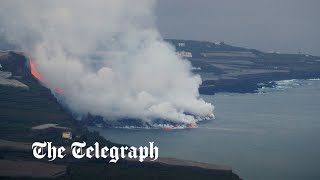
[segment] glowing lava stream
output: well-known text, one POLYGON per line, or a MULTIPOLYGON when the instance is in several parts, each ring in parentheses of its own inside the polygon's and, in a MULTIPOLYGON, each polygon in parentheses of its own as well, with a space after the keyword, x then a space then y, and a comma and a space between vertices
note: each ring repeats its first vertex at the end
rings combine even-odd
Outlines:
MULTIPOLYGON (((33 60, 29 60, 30 64, 30 67, 31 73, 33 76, 34 77, 39 81, 40 81, 40 82, 45 84, 46 82, 41 76, 39 72, 37 70, 35 64, 31 61, 33 60)), ((63 94, 63 90, 57 87, 58 88, 54 88, 54 92, 58 94, 63 94)))
POLYGON ((43 80, 37 70, 35 66, 30 59, 29 63, 30 61, 30 66, 31 74, 38 80, 42 82, 43 80))

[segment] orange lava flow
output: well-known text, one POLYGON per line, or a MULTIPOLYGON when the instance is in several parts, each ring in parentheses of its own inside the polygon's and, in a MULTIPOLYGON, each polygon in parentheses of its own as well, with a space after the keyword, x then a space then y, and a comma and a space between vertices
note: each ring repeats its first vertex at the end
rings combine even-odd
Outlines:
POLYGON ((42 79, 35 66, 32 62, 33 61, 30 61, 30 65, 31 73, 37 80, 42 81, 42 79))
MULTIPOLYGON (((30 66, 31 74, 38 80, 45 84, 46 82, 41 76, 39 72, 38 72, 34 63, 30 60, 30 66)), ((53 91, 58 94, 63 94, 63 90, 59 88, 55 88, 53 91)))
POLYGON ((169 127, 163 127, 159 129, 166 131, 173 130, 173 128, 169 127))
POLYGON ((197 127, 196 123, 190 123, 192 124, 188 124, 187 127, 188 128, 196 128, 197 127))

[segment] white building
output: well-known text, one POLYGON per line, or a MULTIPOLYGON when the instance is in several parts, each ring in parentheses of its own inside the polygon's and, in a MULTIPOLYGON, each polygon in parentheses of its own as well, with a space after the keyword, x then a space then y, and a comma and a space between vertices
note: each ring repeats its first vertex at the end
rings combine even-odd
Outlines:
POLYGON ((184 43, 178 43, 178 46, 181 47, 185 47, 186 44, 184 43))
POLYGON ((62 134, 62 138, 67 139, 72 139, 72 133, 69 131, 64 132, 62 134))
POLYGON ((175 53, 181 58, 192 58, 192 53, 190 52, 183 51, 179 51, 175 53))

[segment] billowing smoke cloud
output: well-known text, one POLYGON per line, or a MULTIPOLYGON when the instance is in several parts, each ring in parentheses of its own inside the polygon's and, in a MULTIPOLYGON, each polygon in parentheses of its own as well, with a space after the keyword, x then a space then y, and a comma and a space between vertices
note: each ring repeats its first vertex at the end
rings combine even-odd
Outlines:
POLYGON ((205 102, 199 97, 198 88, 201 83, 201 78, 191 72, 191 63, 176 56, 174 48, 163 40, 156 28, 155 23, 154 8, 157 2, 150 0, 92 0, 88 1, 68 0, 21 1, 9 0, 1 1, 0 13, 1 33, 5 35, 11 43, 18 45, 35 59, 34 63, 42 77, 44 84, 54 92, 58 88, 61 93, 57 94, 74 113, 85 115, 89 113, 115 120, 123 118, 136 118, 148 121, 155 119, 163 119, 176 122, 187 123, 192 123, 207 117, 213 117, 213 106, 205 102))

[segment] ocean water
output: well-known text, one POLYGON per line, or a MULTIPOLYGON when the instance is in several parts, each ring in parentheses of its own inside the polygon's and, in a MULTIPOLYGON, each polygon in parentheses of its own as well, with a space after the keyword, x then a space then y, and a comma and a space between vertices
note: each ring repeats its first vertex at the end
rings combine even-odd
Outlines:
POLYGON ((287 180, 320 179, 320 80, 299 80, 279 81, 277 88, 262 88, 258 94, 231 94, 227 93, 217 94, 213 96, 203 96, 204 100, 214 103, 216 119, 200 123, 198 128, 194 129, 174 130, 169 131, 159 130, 115 129, 94 128, 98 131, 106 138, 112 141, 136 146, 147 145, 150 141, 154 142, 160 148, 160 157, 172 157, 193 160, 210 163, 231 166, 234 172, 244 179, 249 180, 287 180))

